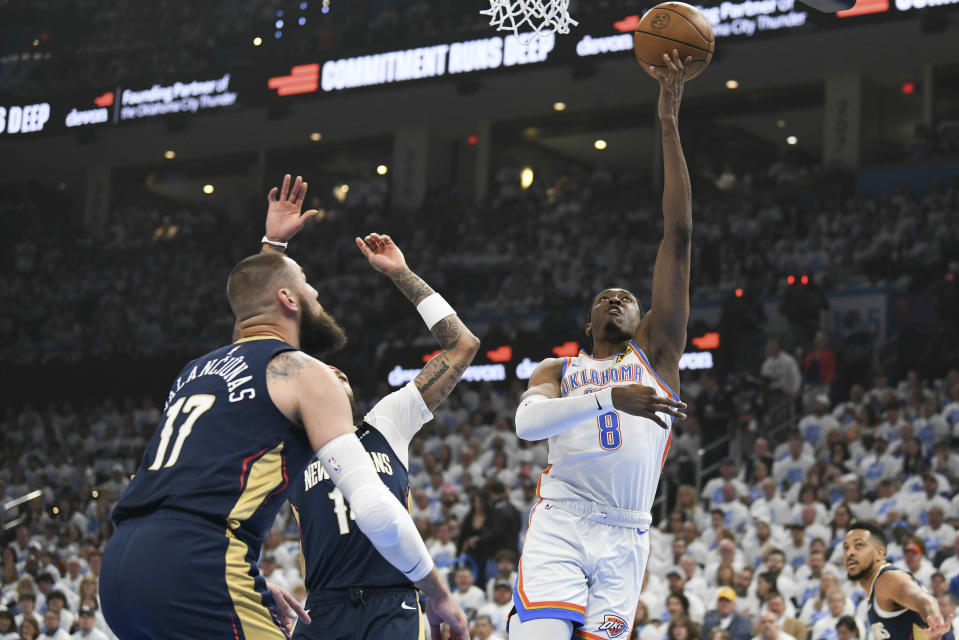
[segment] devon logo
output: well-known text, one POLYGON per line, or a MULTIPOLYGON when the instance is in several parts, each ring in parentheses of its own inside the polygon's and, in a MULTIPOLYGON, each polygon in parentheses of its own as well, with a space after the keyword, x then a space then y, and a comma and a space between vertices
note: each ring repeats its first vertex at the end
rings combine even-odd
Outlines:
POLYGON ((599 627, 598 631, 605 631, 605 632, 609 638, 616 638, 623 634, 628 628, 627 622, 622 618, 616 615, 606 614, 603 621, 599 627))

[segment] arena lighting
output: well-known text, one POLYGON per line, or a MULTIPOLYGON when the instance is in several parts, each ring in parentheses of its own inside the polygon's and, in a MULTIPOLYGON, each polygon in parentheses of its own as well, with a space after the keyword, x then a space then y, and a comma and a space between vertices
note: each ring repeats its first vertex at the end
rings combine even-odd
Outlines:
POLYGON ((533 181, 534 177, 534 173, 531 167, 526 167, 522 169, 520 179, 522 189, 528 189, 531 185, 533 181))
POLYGON ((322 134, 318 132, 312 132, 309 137, 311 141, 315 142, 319 142, 322 138, 322 134))
POLYGON ((33 46, 38 47, 40 43, 39 39, 35 39, 33 42, 33 46))
POLYGON ((98 499, 99 497, 99 493, 97 490, 93 490, 91 493, 92 498, 94 499, 98 499))
POLYGON ((787 278, 787 284, 791 286, 791 285, 795 284, 796 280, 795 276, 790 274, 787 278))
POLYGON ((262 38, 258 36, 254 38, 252 42, 254 46, 260 46, 262 43, 262 38))
POLYGON ((690 341, 693 345, 702 350, 709 350, 718 348, 720 344, 720 334, 717 332, 707 332, 701 336, 692 338, 690 341))
POLYGON ((566 105, 563 101, 558 101, 553 104, 553 109, 556 111, 563 111, 566 109, 566 105))
POLYGON ((300 26, 304 26, 306 23, 306 18, 301 16, 298 20, 298 25, 300 26))
POLYGON ((166 159, 170 160, 175 158, 176 154, 174 150, 166 150, 163 155, 165 159, 166 159))
POLYGON ((387 165, 381 164, 376 167, 376 173, 379 175, 385 175, 388 173, 388 169, 387 165))
POLYGON ((809 284, 809 279, 808 275, 804 274, 803 274, 800 279, 801 284, 804 286, 809 284))
POLYGON ((438 349, 430 353, 422 355, 422 362, 427 363, 442 352, 438 349))
POLYGON ((213 193, 215 189, 214 185, 210 184, 205 184, 202 189, 203 193, 209 195, 213 193))
POLYGON ((552 347, 552 352, 558 357, 572 357, 578 355, 581 346, 576 342, 572 341, 568 341, 558 346, 552 347))
POLYGON ((52 506, 52 511, 53 515, 58 515, 60 511, 59 508, 60 507, 55 506, 53 508, 52 506))
POLYGON ((791 146, 793 146, 797 144, 799 139, 795 136, 790 135, 786 139, 786 143, 791 146))
POLYGON ((743 297, 744 293, 742 288, 737 288, 734 293, 735 297, 739 298, 743 297))
POLYGON ((734 90, 738 88, 740 83, 736 80, 732 79, 725 81, 725 84, 726 88, 730 90, 734 90))
POLYGON ((285 23, 282 19, 276 20, 275 27, 277 29, 281 29, 283 28, 285 23))
POLYGON ((907 79, 902 82, 900 87, 902 95, 913 95, 916 91, 917 87, 916 83, 912 80, 907 79))
POLYGON ((606 141, 602 139, 598 139, 596 140, 595 140, 593 145, 595 149, 599 150, 603 150, 607 148, 607 146, 608 146, 606 141))
POLYGON ((475 133, 470 133, 467 137, 467 144, 471 146, 474 146, 478 144, 478 135, 475 133))
POLYGON ((489 360, 496 363, 507 362, 512 359, 512 347, 508 346, 500 346, 495 349, 487 352, 486 354, 489 360))
POLYGON ((778 128, 783 128, 786 126, 786 122, 784 119, 781 119, 777 120, 776 124, 778 128))

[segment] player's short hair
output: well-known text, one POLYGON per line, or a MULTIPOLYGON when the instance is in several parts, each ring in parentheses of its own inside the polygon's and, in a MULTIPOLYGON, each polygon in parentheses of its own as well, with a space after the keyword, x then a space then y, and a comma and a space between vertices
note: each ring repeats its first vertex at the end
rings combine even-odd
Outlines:
POLYGON ((854 530, 861 530, 868 531, 873 539, 879 544, 881 548, 885 550, 887 546, 887 539, 883 530, 878 526, 868 522, 852 522, 847 528, 847 533, 854 530))
POLYGON ((282 276, 290 274, 288 259, 282 254, 272 253, 260 253, 245 258, 234 266, 228 278, 227 289, 228 300, 236 318, 243 318, 249 316, 265 304, 265 300, 271 298, 273 293, 270 288, 281 283, 282 276))
POLYGON ((837 631, 841 627, 853 633, 855 638, 859 638, 859 631, 855 619, 849 615, 843 615, 838 620, 836 624, 837 631))

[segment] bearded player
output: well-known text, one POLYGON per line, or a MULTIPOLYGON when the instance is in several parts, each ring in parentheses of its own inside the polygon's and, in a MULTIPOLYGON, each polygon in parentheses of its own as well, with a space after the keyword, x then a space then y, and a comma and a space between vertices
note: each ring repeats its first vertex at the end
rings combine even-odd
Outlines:
MULTIPOLYGON (((318 295, 296 263, 283 255, 262 254, 241 260, 230 274, 226 292, 236 318, 235 341, 187 364, 173 384, 159 425, 149 443, 138 471, 112 512, 117 527, 104 556, 99 588, 104 615, 117 636, 126 640, 169 638, 234 638, 238 640, 281 640, 287 637, 282 621, 298 613, 306 623, 310 618, 288 593, 266 583, 256 567, 258 554, 289 488, 291 475, 297 476, 317 450, 324 468, 357 512, 356 522, 380 552, 430 597, 429 613, 450 623, 457 640, 467 639, 466 620, 439 576, 410 517, 379 478, 354 431, 347 397, 330 368, 304 351, 325 352, 343 345, 346 336, 319 304, 318 295)), ((280 199, 293 202, 298 213, 306 187, 299 178, 291 192, 287 177, 280 199)), ((268 242, 283 244, 283 238, 266 238, 268 242)))
POLYGON ((688 314, 691 228, 691 187, 678 132, 678 114, 685 78, 684 65, 675 50, 662 71, 653 71, 660 85, 658 112, 661 121, 664 162, 664 235, 655 261, 651 310, 644 315, 636 296, 620 287, 603 291, 593 299, 585 332, 592 341, 592 354, 543 361, 534 372, 516 413, 517 435, 528 440, 549 439, 549 464, 539 480, 539 502, 532 509, 514 592, 515 613, 510 622, 510 640, 555 640, 565 638, 628 638, 649 554, 650 512, 669 443, 673 418, 685 418, 679 398, 679 359, 685 347, 688 314))
POLYGON ((867 614, 871 635, 876 640, 894 639, 899 640, 955 640, 951 629, 952 616, 944 620, 936 597, 925 591, 910 573, 887 562, 886 557, 886 538, 881 528, 870 523, 854 523, 849 526, 843 545, 844 558, 849 580, 857 582, 868 593, 869 605, 867 614))

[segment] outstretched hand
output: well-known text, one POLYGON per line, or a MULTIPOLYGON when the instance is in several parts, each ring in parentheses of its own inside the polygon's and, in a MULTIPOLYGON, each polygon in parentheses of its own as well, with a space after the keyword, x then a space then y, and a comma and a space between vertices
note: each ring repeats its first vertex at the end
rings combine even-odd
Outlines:
POLYGON ((646 418, 655 422, 665 430, 669 427, 658 414, 666 414, 675 419, 686 420, 686 414, 682 411, 687 407, 686 403, 658 396, 653 388, 638 383, 612 387, 612 399, 614 407, 629 414, 646 418))
POLYGON ((952 624, 953 616, 950 615, 947 619, 943 620, 941 616, 931 616, 926 620, 927 628, 925 631, 929 640, 939 640, 952 629, 952 624))
POLYGON ((398 247, 394 244, 390 236, 373 233, 364 238, 356 237, 355 241, 359 249, 367 259, 373 268, 385 274, 389 275, 399 268, 407 268, 405 257, 398 247))
POLYGON ((292 632, 294 622, 299 617, 304 623, 309 624, 311 619, 308 613, 296 599, 294 596, 284 589, 274 584, 267 582, 266 586, 272 593, 278 609, 284 621, 287 631, 292 632))
POLYGON ((658 104, 658 113, 661 120, 677 120, 684 86, 686 79, 686 71, 685 67, 693 58, 688 55, 685 60, 681 60, 677 49, 673 49, 672 54, 663 53, 664 67, 650 66, 650 74, 657 79, 660 85, 660 92, 658 104))
POLYGON ((266 235, 268 239, 280 242, 287 242, 301 230, 309 219, 318 213, 314 208, 301 214, 308 186, 301 176, 297 176, 291 188, 291 174, 285 174, 281 188, 273 187, 268 194, 268 209, 266 223, 266 235))

